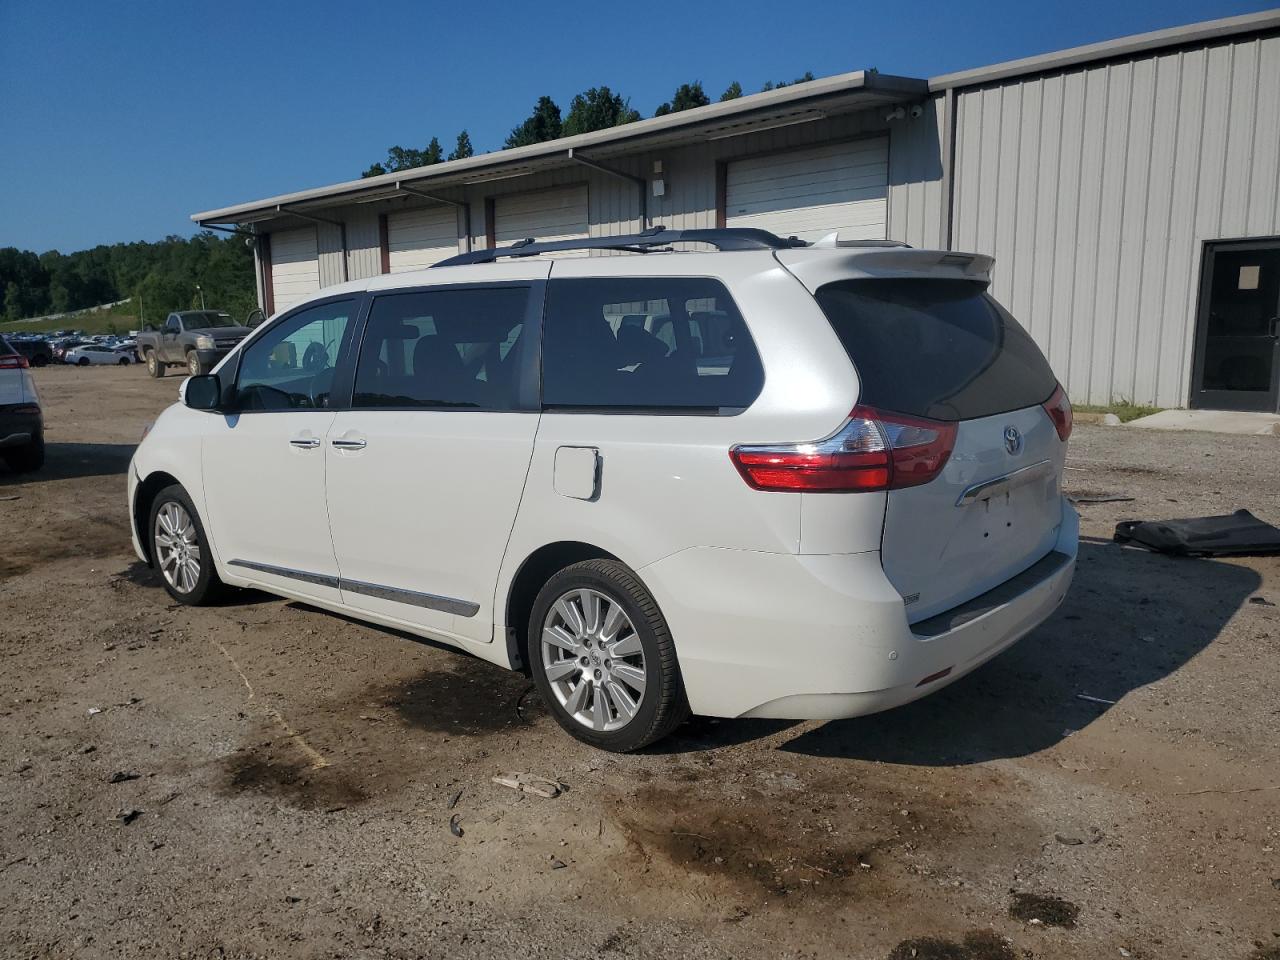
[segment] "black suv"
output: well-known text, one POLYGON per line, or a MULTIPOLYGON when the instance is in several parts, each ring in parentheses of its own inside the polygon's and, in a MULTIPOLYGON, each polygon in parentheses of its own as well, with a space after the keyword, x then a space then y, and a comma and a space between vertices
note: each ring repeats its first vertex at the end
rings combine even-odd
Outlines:
POLYGON ((42 367, 52 362, 53 358, 53 349, 49 342, 43 339, 13 339, 9 341, 10 347, 21 355, 25 356, 32 367, 42 367))

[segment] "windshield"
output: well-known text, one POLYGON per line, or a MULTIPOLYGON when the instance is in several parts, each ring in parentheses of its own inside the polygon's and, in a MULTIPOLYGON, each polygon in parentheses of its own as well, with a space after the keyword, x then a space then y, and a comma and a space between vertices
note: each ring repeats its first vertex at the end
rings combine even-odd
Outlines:
POLYGON ((1044 356, 1026 331, 976 282, 963 280, 860 279, 830 283, 818 289, 816 297, 859 374, 862 390, 859 402, 891 411, 947 421, 974 419, 1041 404, 1056 390, 1056 379, 1044 356))
POLYGON ((228 313, 215 311, 197 311, 181 315, 186 329, 201 329, 221 327, 233 327, 238 325, 228 313))

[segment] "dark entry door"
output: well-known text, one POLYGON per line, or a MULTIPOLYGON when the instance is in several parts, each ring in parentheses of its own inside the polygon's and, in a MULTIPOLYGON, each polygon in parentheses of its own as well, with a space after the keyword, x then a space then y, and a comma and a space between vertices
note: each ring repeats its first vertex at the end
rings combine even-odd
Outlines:
POLYGON ((1193 376, 1192 407, 1273 412, 1280 410, 1280 239, 1207 243, 1197 326, 1197 338, 1193 376))

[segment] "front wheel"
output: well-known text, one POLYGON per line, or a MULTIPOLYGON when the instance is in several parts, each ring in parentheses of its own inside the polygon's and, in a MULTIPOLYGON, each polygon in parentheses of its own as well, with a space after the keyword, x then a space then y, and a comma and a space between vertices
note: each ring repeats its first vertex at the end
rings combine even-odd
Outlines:
POLYGON ((194 351, 187 354, 187 366, 191 376, 199 376, 204 372, 203 367, 196 353, 194 351))
POLYGON ((152 504, 149 526, 154 567, 161 573, 166 591, 180 603, 196 606, 210 604, 226 591, 214 568, 207 537, 193 504, 182 486, 174 484, 161 490, 152 504))
POLYGON ((123 365, 125 366, 130 365, 131 361, 126 357, 121 357, 117 362, 118 365, 123 365))
POLYGON ((532 674, 541 695, 560 725, 576 739, 613 752, 631 752, 665 737, 688 716, 688 707, 672 640, 666 622, 651 594, 628 567, 614 560, 589 560, 571 565, 552 576, 535 600, 529 626, 532 674))
POLYGON ((165 374, 165 366, 160 361, 153 350, 148 350, 145 355, 147 368, 150 376, 154 378, 162 378, 165 374))

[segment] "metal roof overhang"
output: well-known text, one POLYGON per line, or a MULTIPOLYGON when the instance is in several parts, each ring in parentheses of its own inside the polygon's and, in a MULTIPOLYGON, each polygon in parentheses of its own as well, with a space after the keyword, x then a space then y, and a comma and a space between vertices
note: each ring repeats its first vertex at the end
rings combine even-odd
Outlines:
POLYGON ((722 139, 871 108, 922 99, 929 93, 927 80, 883 75, 873 71, 858 71, 807 82, 613 128, 409 170, 322 187, 194 214, 190 218, 199 225, 259 223, 294 214, 313 216, 325 208, 384 200, 411 194, 433 194, 453 188, 518 177, 569 166, 582 160, 599 161, 651 150, 722 139))

